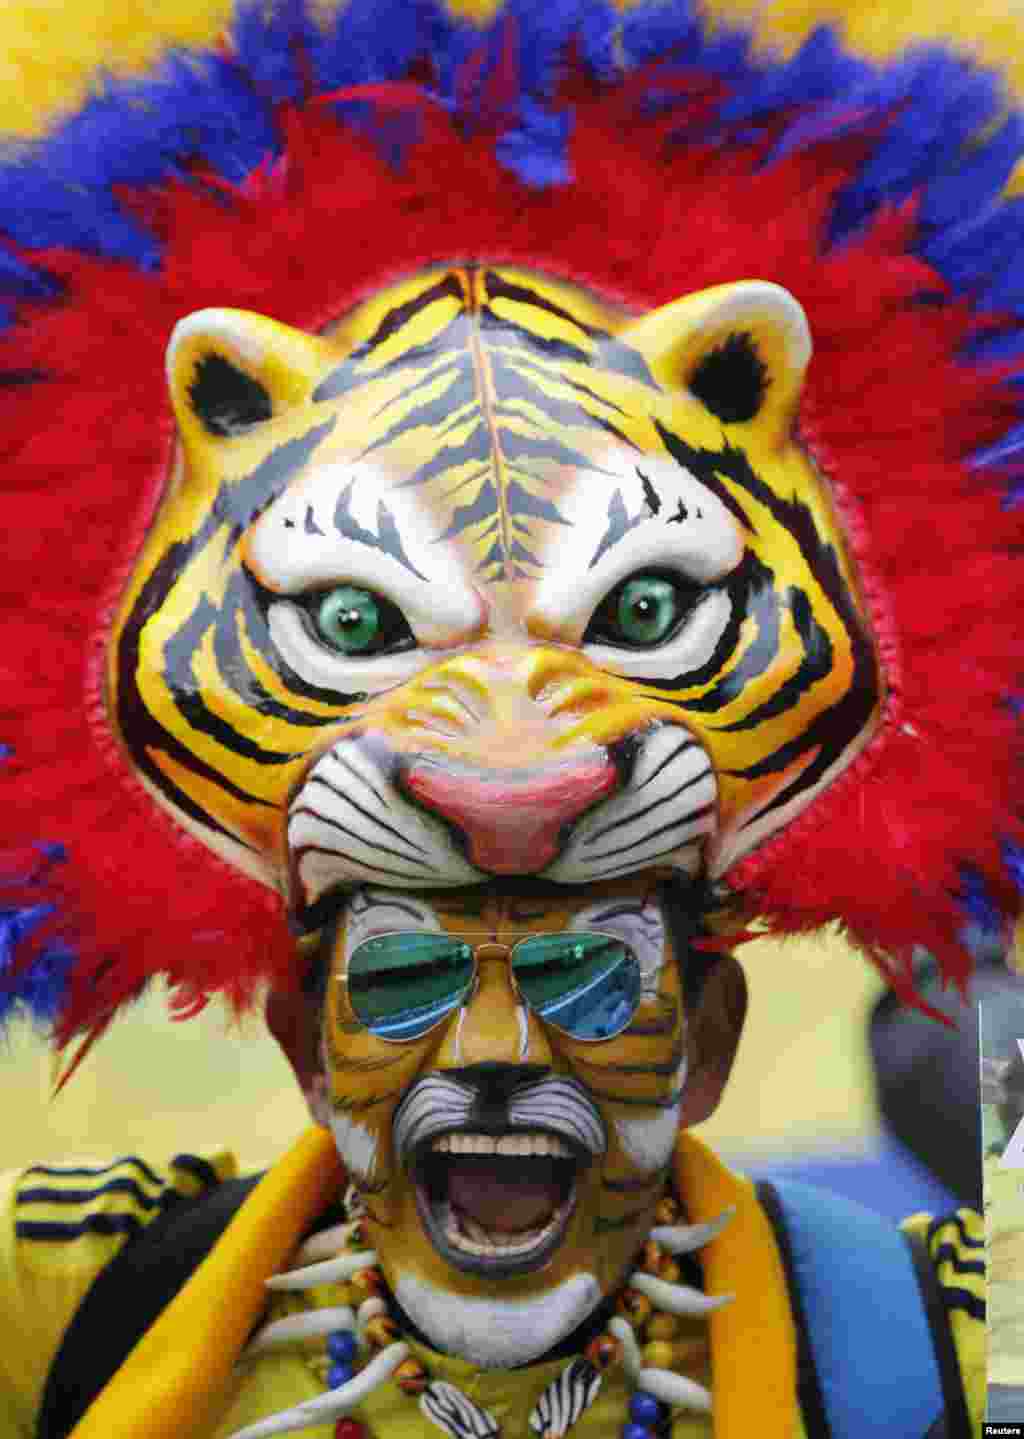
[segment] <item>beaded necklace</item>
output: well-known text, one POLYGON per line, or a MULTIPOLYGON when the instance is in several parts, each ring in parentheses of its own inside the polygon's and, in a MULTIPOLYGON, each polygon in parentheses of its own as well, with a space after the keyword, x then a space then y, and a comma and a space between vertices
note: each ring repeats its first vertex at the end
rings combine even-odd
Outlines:
MULTIPOLYGON (((349 1416, 375 1388, 391 1380, 448 1439, 501 1439, 501 1427, 494 1417, 446 1380, 432 1378, 426 1365, 414 1356, 385 1300, 386 1288, 375 1251, 367 1247, 359 1197, 351 1187, 345 1199, 346 1221, 311 1238, 295 1253, 295 1268, 265 1281, 273 1291, 302 1291, 324 1283, 347 1283, 350 1303, 286 1316, 267 1323, 252 1339, 238 1362, 243 1365, 269 1352, 325 1336, 322 1376, 328 1392, 235 1432, 229 1439, 266 1439, 336 1420, 335 1439, 371 1439, 364 1425, 349 1416)), ((730 1302, 732 1294, 709 1296, 681 1281, 678 1257, 693 1252, 719 1235, 736 1211, 730 1206, 712 1221, 697 1225, 680 1225, 680 1205, 670 1193, 657 1204, 655 1221, 637 1267, 616 1299, 616 1314, 545 1389, 529 1414, 529 1427, 538 1439, 564 1439, 597 1397, 604 1375, 620 1364, 633 1388, 619 1439, 664 1439, 675 1408, 711 1413, 709 1390, 674 1370, 695 1358, 695 1343, 678 1335, 682 1317, 704 1316, 730 1302)))

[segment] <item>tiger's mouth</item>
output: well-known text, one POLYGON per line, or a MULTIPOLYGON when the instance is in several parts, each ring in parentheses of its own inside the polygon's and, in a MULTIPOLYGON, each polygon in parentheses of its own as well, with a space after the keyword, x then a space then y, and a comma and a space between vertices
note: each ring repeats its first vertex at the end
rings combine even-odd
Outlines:
POLYGON ((562 1242, 576 1208, 579 1180, 592 1156, 553 1132, 536 1129, 507 1128, 488 1132, 477 1129, 448 1130, 423 1141, 414 1152, 411 1165, 417 1211, 431 1243, 445 1261, 464 1272, 495 1278, 528 1274, 543 1266, 562 1242))

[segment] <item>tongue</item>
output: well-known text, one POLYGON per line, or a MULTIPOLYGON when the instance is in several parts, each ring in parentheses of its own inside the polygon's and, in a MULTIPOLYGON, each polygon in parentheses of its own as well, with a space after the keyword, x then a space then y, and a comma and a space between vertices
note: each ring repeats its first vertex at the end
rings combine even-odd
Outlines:
POLYGON ((451 1203, 486 1229, 507 1232, 516 1232, 541 1226, 559 1204, 560 1188, 554 1180, 530 1179, 510 1173, 499 1174, 475 1166, 456 1164, 450 1168, 448 1193, 451 1203))

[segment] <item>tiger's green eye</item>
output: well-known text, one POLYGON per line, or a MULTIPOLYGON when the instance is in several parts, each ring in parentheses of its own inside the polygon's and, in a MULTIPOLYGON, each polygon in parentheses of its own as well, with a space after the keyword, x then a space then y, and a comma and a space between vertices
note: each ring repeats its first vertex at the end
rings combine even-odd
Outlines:
POLYGON ((315 622, 320 636, 327 644, 345 654, 353 655, 363 653, 373 647, 381 637, 382 627, 379 605, 371 592, 351 586, 339 586, 322 597, 315 611, 315 622))
POLYGON ((678 621, 683 609, 678 587, 666 578, 656 575, 640 575, 625 582, 619 590, 612 617, 618 636, 627 644, 643 646, 656 644, 666 638, 678 621))

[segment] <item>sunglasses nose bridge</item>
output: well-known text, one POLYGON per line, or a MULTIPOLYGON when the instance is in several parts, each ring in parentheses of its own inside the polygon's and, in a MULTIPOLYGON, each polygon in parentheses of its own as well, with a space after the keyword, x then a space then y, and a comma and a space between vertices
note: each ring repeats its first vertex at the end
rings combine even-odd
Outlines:
POLYGON ((543 1027, 520 996, 510 965, 513 946, 491 941, 474 945, 475 977, 470 990, 462 1004, 458 1022, 449 1026, 437 1062, 444 1068, 491 1063, 552 1065, 553 1057, 543 1027))
POLYGON ((511 959, 512 951, 512 946, 493 941, 487 941, 474 946, 474 957, 478 965, 490 962, 506 962, 511 959))

